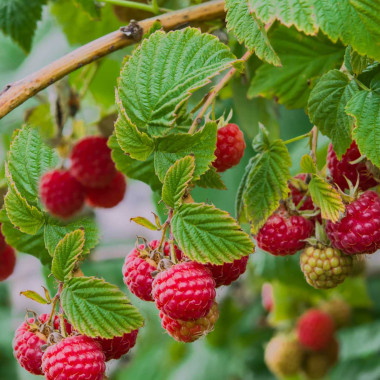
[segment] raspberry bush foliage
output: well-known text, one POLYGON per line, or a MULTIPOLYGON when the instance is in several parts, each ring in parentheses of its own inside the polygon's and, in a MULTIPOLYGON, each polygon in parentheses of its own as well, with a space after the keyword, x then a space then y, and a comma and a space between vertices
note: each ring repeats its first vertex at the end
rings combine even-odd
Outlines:
MULTIPOLYGON (((15 120, 0 120, 5 149, 0 181, 3 199, 0 215, 0 279, 9 289, 15 283, 28 254, 41 262, 45 282, 20 292, 29 301, 25 319, 15 331, 11 353, 24 370, 47 379, 258 379, 378 379, 380 340, 379 266, 380 232, 380 1, 256 0, 165 1, 81 0, 35 1, 17 0, 0 5, 1 50, 35 57, 39 48, 48 50, 40 34, 52 27, 73 49, 117 29, 131 46, 116 54, 114 44, 105 51, 89 53, 93 62, 75 70, 14 112, 15 120), (113 227, 121 223, 126 235, 115 260, 105 256, 104 220, 113 227), (123 207, 135 210, 140 194, 148 194, 153 199, 127 221, 123 207), (188 22, 193 12, 206 5, 211 15, 188 22), (156 16, 155 22, 139 22, 149 16, 156 16), (166 13, 173 16, 168 27, 166 13)), ((0 368, 6 368, 8 378, 14 375, 15 366, 6 367, 0 354, 0 368)), ((16 69, 5 59, 4 72, 16 69)), ((8 300, 0 297, 0 316, 8 300)), ((73 59, 83 50, 73 50, 73 59)))

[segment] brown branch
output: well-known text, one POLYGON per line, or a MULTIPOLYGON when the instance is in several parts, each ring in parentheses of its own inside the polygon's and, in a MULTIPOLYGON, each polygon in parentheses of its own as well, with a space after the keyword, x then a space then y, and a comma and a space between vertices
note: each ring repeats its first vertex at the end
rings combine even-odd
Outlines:
POLYGON ((119 30, 104 36, 85 45, 64 56, 23 79, 6 86, 0 94, 0 119, 6 115, 15 108, 45 88, 72 72, 94 61, 115 51, 138 42, 141 38, 142 34, 148 32, 150 28, 156 20, 159 20, 165 30, 170 30, 193 21, 202 21, 215 19, 224 17, 224 0, 214 0, 195 6, 153 17, 142 21, 125 28, 123 31, 119 30))

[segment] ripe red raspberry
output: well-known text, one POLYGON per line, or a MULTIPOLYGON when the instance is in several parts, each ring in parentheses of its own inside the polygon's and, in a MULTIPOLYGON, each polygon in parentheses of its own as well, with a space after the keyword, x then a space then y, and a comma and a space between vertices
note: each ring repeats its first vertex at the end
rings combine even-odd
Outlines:
POLYGON ((216 295, 215 286, 215 282, 209 270, 199 263, 193 262, 182 262, 158 274, 153 281, 152 294, 158 309, 173 319, 178 319, 186 321, 199 319, 206 316, 209 312, 213 304, 216 295))
POLYGON ((134 347, 137 337, 138 333, 138 329, 136 329, 119 337, 115 337, 111 339, 99 338, 93 339, 98 343, 99 343, 105 356, 105 360, 108 361, 112 359, 118 359, 122 356, 128 353, 130 349, 134 347))
POLYGON ((88 188, 97 188, 107 186, 112 180, 116 174, 116 169, 111 157, 111 151, 107 144, 107 139, 100 136, 90 136, 82 139, 75 145, 71 154, 71 174, 84 186, 88 188))
POLYGON ((42 357, 42 369, 45 376, 46 380, 56 380, 60 379, 71 380, 102 380, 105 370, 105 356, 101 349, 101 346, 91 338, 81 335, 75 335, 64 339, 58 343, 47 348, 42 357))
POLYGON ((328 221, 326 227, 326 232, 334 247, 343 251, 348 254, 354 254, 365 253, 369 254, 374 252, 380 248, 380 197, 375 191, 365 191, 358 199, 346 206, 346 216, 340 221, 336 223, 328 221))
MULTIPOLYGON (((33 318, 29 318, 28 323, 23 322, 16 331, 13 341, 14 356, 22 367, 31 373, 38 375, 43 375, 41 368, 43 351, 42 353, 41 347, 47 343, 47 338, 41 330, 41 325, 48 321, 48 314, 42 314, 38 317, 38 321, 33 318)), ((56 315, 54 322, 54 328, 58 330, 59 324, 59 319, 56 315)), ((71 326, 67 324, 67 330, 71 331, 71 326)))
POLYGON ((194 341, 206 335, 212 331, 216 322, 219 317, 219 313, 218 306, 215 301, 209 313, 205 317, 192 321, 186 321, 176 320, 169 317, 160 310, 161 325, 167 332, 171 336, 177 341, 189 343, 194 341))
POLYGON ((7 245, 0 252, 0 281, 4 281, 5 280, 13 273, 16 262, 16 258, 15 251, 11 246, 7 245))
POLYGON ((213 163, 213 165, 217 170, 219 172, 223 172, 232 167, 237 165, 240 161, 243 156, 246 145, 244 140, 244 136, 242 132, 236 124, 228 124, 218 130, 217 135, 217 141, 215 153, 216 159, 213 163))
POLYGON ((271 284, 269 283, 264 283, 261 290, 262 304, 264 308, 267 312, 271 312, 274 306, 273 293, 273 289, 271 284))
POLYGON ((372 174, 368 171, 365 160, 362 161, 356 164, 349 163, 356 160, 361 156, 361 154, 355 141, 353 141, 351 145, 343 156, 341 161, 339 161, 333 148, 332 144, 329 145, 327 159, 327 165, 334 182, 343 191, 349 188, 346 178, 349 179, 354 186, 359 178, 359 187, 362 191, 378 185, 372 174))
POLYGON ((119 172, 117 173, 108 185, 103 188, 86 188, 86 199, 89 204, 93 207, 110 208, 114 207, 122 201, 124 197, 126 189, 126 182, 125 178, 123 174, 119 172))
POLYGON ((310 309, 299 318, 297 325, 297 333, 299 341, 305 348, 308 348, 316 351, 326 349, 332 342, 334 338, 335 328, 334 321, 330 315, 317 309, 310 309))
POLYGON ((42 202, 50 213, 58 217, 67 218, 72 216, 82 208, 85 198, 85 192, 83 186, 66 170, 52 170, 41 177, 40 188, 40 195, 42 202))
POLYGON ((217 265, 207 264, 205 265, 211 272, 216 284, 216 287, 219 287, 223 285, 230 285, 234 281, 238 279, 246 270, 247 264, 250 255, 247 255, 235 260, 231 263, 225 263, 221 265, 217 265))
POLYGON ((310 237, 314 229, 313 223, 301 216, 296 215, 292 216, 288 215, 285 211, 282 210, 271 215, 256 236, 257 243, 260 248, 276 256, 292 255, 301 249, 305 247, 306 243, 304 240, 310 237))

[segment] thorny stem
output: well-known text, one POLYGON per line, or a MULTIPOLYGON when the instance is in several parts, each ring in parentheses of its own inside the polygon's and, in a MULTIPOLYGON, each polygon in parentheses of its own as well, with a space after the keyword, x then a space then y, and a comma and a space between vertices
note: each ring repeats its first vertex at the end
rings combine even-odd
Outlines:
POLYGON ((284 142, 285 145, 295 142, 300 140, 311 136, 311 132, 308 132, 308 133, 301 135, 285 141, 284 142))
POLYGON ((317 158, 316 154, 317 148, 318 134, 318 130, 316 126, 314 126, 311 131, 311 156, 315 164, 317 163, 317 158))
MULTIPOLYGON (((211 105, 218 94, 234 75, 238 69, 236 67, 232 67, 219 82, 208 95, 205 102, 197 116, 194 120, 189 130, 188 134, 193 134, 196 130, 199 125, 202 121, 202 119, 210 105, 211 105)), ((241 61, 246 62, 253 53, 252 51, 248 51, 242 56, 241 61)))

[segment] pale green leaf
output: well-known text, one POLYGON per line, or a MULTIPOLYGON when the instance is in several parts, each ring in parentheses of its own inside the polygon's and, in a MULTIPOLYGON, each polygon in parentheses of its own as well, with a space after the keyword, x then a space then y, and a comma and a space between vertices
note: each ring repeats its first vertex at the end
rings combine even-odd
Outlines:
POLYGON ((356 75, 360 75, 369 65, 373 64, 374 60, 367 57, 368 56, 363 56, 354 51, 351 46, 348 46, 346 51, 345 60, 345 64, 348 69, 353 73, 356 75))
POLYGON ((72 272, 83 251, 85 240, 85 236, 84 231, 79 229, 72 232, 66 234, 65 236, 57 245, 54 252, 52 264, 52 273, 55 278, 60 281, 68 281, 71 277, 72 272))
POLYGON ((345 211, 345 207, 341 197, 337 190, 331 185, 322 178, 316 175, 313 175, 308 187, 310 195, 315 205, 320 208, 322 218, 330 220, 334 223, 338 221, 343 215, 345 211))
POLYGON ((301 171, 304 173, 308 173, 315 174, 317 170, 316 165, 311 156, 307 154, 307 155, 302 156, 300 164, 301 171))
POLYGON ((156 231, 158 230, 157 226, 155 225, 147 219, 143 217, 134 217, 136 218, 131 218, 130 220, 142 226, 151 230, 156 231))
POLYGON ((226 0, 226 5, 227 13, 226 18, 228 30, 234 33, 240 43, 244 43, 249 50, 254 51, 259 58, 271 64, 278 66, 281 64, 280 60, 269 40, 263 23, 254 16, 249 13, 247 1, 243 0, 226 0))
POLYGON ((64 222, 50 218, 45 226, 44 235, 45 245, 51 256, 53 256, 56 247, 60 241, 64 238, 66 234, 79 229, 83 230, 85 234, 85 242, 83 248, 83 255, 87 255, 91 249, 95 247, 98 242, 99 238, 99 231, 95 221, 93 219, 85 218, 77 220, 66 225, 64 222))
POLYGON ((335 151, 340 159, 352 143, 351 132, 353 124, 353 118, 345 113, 345 107, 347 103, 359 90, 355 82, 350 80, 346 75, 338 70, 331 70, 321 78, 311 92, 308 103, 309 116, 312 123, 316 125, 323 134, 328 136, 331 140, 335 151))
POLYGON ((65 286, 61 295, 61 303, 68 320, 79 333, 92 337, 112 338, 115 336, 120 336, 133 330, 139 328, 143 325, 143 319, 138 311, 129 301, 121 290, 117 287, 108 283, 101 279, 86 277, 77 277, 70 280, 65 286))
POLYGON ((8 35, 16 42, 27 52, 30 50, 37 23, 41 18, 43 5, 48 1, 44 0, 4 0, 0 2, 0 30, 2 30, 5 35, 8 35))
POLYGON ((195 184, 200 187, 205 188, 209 188, 221 190, 226 190, 226 187, 222 179, 220 174, 216 171, 215 167, 211 165, 207 171, 201 175, 199 179, 195 184))
POLYGON ((195 90, 207 84, 211 78, 227 68, 237 60, 227 47, 215 37, 209 34, 202 34, 198 29, 190 28, 185 29, 166 33, 158 31, 145 40, 141 44, 126 61, 122 69, 117 91, 125 111, 132 123, 136 125, 138 129, 147 130, 150 135, 161 136, 172 130, 176 117, 176 112, 195 90))
POLYGON ((32 235, 36 234, 45 223, 45 218, 43 213, 33 205, 32 207, 20 193, 17 189, 11 177, 8 177, 8 191, 4 199, 4 203, 9 219, 15 227, 16 227, 22 232, 32 235))
POLYGON ((53 116, 51 112, 49 103, 43 103, 31 110, 31 112, 27 116, 26 122, 32 127, 38 129, 40 133, 43 138, 50 139, 54 137, 57 132, 57 127, 54 121, 53 116))
POLYGON ((153 153, 154 149, 154 143, 152 139, 144 132, 140 132, 134 124, 132 124, 127 115, 119 113, 118 119, 115 124, 115 131, 118 142, 123 151, 127 154, 133 159, 144 161, 153 153))
POLYGON ((214 152, 216 148, 217 126, 215 122, 208 122, 201 130, 192 135, 185 133, 180 133, 173 135, 162 137, 156 139, 156 150, 154 156, 154 164, 157 175, 160 180, 163 181, 166 174, 170 167, 179 159, 189 155, 194 155, 195 161, 194 179, 197 180, 202 174, 208 170, 210 163, 215 160, 214 152))
POLYGON ((240 201, 239 212, 240 215, 244 210, 248 219, 252 225, 252 232, 257 233, 267 219, 280 205, 280 200, 286 198, 289 192, 288 185, 288 181, 291 177, 289 169, 291 165, 291 159, 288 151, 282 140, 275 140, 264 150, 252 158, 249 164, 250 169, 247 175, 244 187, 239 190, 239 193, 242 198, 243 206, 240 201))
POLYGON ((100 15, 100 5, 95 1, 97 0, 74 0, 76 4, 82 8, 86 13, 93 18, 98 18, 100 15))
POLYGON ((146 183, 151 187, 153 191, 160 190, 162 186, 161 182, 157 177, 155 173, 153 158, 154 156, 152 155, 144 162, 133 159, 123 152, 118 142, 116 137, 114 133, 108 140, 108 144, 112 151, 111 153, 113 161, 115 162, 116 168, 130 178, 136 179, 146 183))
POLYGON ((46 304, 48 303, 46 299, 36 292, 31 290, 26 290, 28 291, 24 291, 20 292, 20 295, 22 295, 29 299, 30 299, 41 304, 46 304))
POLYGON ((355 118, 355 122, 356 126, 353 131, 353 137, 357 143, 361 154, 366 155, 368 159, 372 161, 372 163, 378 167, 380 167, 380 94, 372 91, 359 91, 350 101, 347 105, 346 110, 347 113, 355 118))
POLYGON ((192 180, 195 168, 195 160, 193 156, 187 156, 183 158, 176 161, 169 169, 166 174, 163 182, 162 195, 163 200, 166 205, 172 208, 177 208, 182 204, 182 199, 189 184, 192 180))
POLYGON ((334 44, 321 34, 314 37, 301 34, 293 27, 289 29, 280 25, 270 36, 273 46, 279 55, 282 63, 282 67, 275 67, 268 64, 262 65, 256 72, 248 92, 248 96, 252 98, 260 95, 267 98, 275 97, 280 104, 284 104, 289 108, 301 108, 306 106, 310 91, 316 79, 324 73, 330 70, 341 66, 344 54, 344 48, 339 44, 334 44))
POLYGON ((28 126, 24 126, 13 138, 8 155, 8 168, 16 187, 23 197, 32 205, 38 205, 39 191, 38 192, 39 181, 42 175, 58 163, 58 158, 53 149, 44 144, 39 133, 38 129, 28 126))
POLYGON ((241 230, 241 228, 229 213, 216 208, 211 205, 195 203, 183 204, 174 214, 171 225, 173 234, 181 249, 187 257, 195 261, 205 263, 222 264, 225 262, 231 262, 253 252, 254 248, 253 243, 247 234, 241 230))

